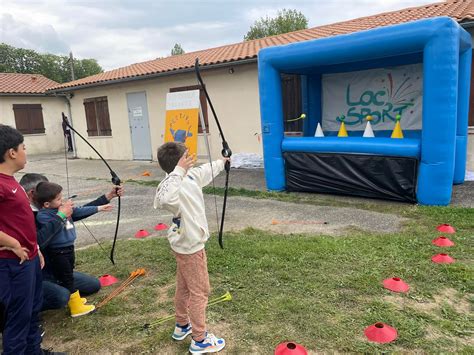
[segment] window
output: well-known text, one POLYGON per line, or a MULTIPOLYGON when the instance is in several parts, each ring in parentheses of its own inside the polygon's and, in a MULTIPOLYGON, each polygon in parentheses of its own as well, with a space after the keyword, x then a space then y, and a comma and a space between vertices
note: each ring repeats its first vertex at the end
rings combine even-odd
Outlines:
POLYGON ((297 119, 302 113, 301 84, 301 79, 299 75, 294 75, 282 74, 281 78, 282 88, 283 115, 284 123, 284 131, 290 135, 300 134, 303 130, 303 120, 297 119))
POLYGON ((36 134, 45 133, 45 131, 41 104, 13 104, 13 109, 15 118, 16 128, 23 134, 36 134))
POLYGON ((85 115, 86 113, 87 130, 88 136, 111 136, 111 129, 107 97, 98 97, 92 98, 84 99, 85 115))
MULTIPOLYGON (((204 91, 200 85, 197 85, 193 86, 188 86, 184 87, 170 88, 170 93, 173 92, 187 91, 194 90, 200 90, 200 102, 202 113, 204 117, 204 121, 206 126, 206 132, 209 133, 209 126, 208 119, 207 104, 206 97, 204 91)), ((201 118, 198 121, 198 133, 203 133, 201 122, 201 118)))

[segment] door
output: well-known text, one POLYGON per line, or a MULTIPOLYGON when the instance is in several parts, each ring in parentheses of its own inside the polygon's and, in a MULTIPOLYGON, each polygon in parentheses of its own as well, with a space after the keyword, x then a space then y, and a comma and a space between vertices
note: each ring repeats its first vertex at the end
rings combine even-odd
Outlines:
POLYGON ((146 93, 144 92, 139 92, 135 93, 127 93, 127 99, 128 113, 131 136, 133 155, 133 160, 152 160, 152 155, 150 133, 146 93))
POLYGON ((284 127, 285 135, 302 135, 303 129, 303 121, 297 119, 302 113, 301 84, 301 80, 299 75, 282 74, 281 78, 282 88, 283 115, 284 121, 284 127))

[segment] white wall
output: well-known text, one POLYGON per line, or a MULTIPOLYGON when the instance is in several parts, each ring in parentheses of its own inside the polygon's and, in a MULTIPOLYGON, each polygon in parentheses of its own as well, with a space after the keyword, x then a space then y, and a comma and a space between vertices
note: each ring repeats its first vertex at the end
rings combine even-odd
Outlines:
MULTIPOLYGON (((469 127, 468 134, 468 139, 467 160, 467 165, 466 169, 469 171, 474 171, 474 127, 469 127)), ((466 30, 471 34, 472 40, 472 45, 474 49, 474 28, 470 28, 466 30)), ((473 74, 474 76, 474 68, 471 68, 471 78, 473 74)), ((474 88, 473 87, 470 88, 471 92, 474 90, 474 88)), ((470 113, 471 115, 474 113, 470 113)), ((472 93, 471 95, 473 98, 472 93)))
POLYGON ((0 96, 0 123, 16 127, 13 108, 13 104, 41 104, 45 129, 45 133, 41 134, 34 134, 24 135, 25 139, 25 143, 28 154, 36 154, 60 152, 64 150, 64 143, 61 117, 61 113, 64 112, 67 114, 67 107, 64 98, 52 97, 18 96, 0 96))
MULTIPOLYGON (((194 73, 188 73, 118 84, 108 85, 95 88, 76 90, 71 101, 73 126, 91 142, 106 159, 131 160, 133 156, 129 124, 126 93, 146 91, 149 118, 153 159, 156 160, 156 150, 164 141, 166 95, 170 88, 197 85, 197 80, 194 73), (85 98, 99 97, 107 96, 112 133, 112 137, 87 137, 87 129, 85 113, 83 102, 85 98)), ((258 74, 256 64, 234 66, 234 74, 229 74, 229 68, 202 71, 202 76, 216 111, 225 136, 234 154, 242 152, 262 154, 262 147, 255 133, 261 132, 258 87, 258 74)), ((209 130, 209 139, 213 158, 220 157, 221 139, 209 106, 208 108, 209 130)), ((94 152, 78 138, 75 139, 79 158, 97 158, 94 152)), ((198 144, 198 154, 201 159, 208 154, 201 134, 198 144)))
POLYGON ((466 169, 469 171, 474 172, 474 130, 471 129, 469 134, 468 137, 467 159, 467 165, 466 169))

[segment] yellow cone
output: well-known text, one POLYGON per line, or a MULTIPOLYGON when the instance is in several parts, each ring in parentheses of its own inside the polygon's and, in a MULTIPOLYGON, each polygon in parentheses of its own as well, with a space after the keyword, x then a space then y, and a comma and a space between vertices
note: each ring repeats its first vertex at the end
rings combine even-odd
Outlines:
POLYGON ((345 126, 344 122, 341 122, 341 125, 338 133, 338 137, 348 137, 348 134, 346 129, 345 126))
POLYGON ((398 115, 396 117, 396 124, 392 133, 391 138, 404 138, 403 133, 401 127, 400 121, 401 117, 402 116, 398 115))

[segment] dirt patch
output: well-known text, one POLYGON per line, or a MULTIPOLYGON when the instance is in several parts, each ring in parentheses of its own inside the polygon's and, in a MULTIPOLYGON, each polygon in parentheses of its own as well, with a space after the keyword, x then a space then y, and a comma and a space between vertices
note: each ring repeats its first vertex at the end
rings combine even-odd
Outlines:
POLYGON ((400 295, 396 294, 391 294, 383 296, 383 300, 388 303, 394 305, 397 309, 412 308, 420 311, 424 313, 430 313, 435 310, 439 306, 434 302, 427 300, 417 300, 400 295))
MULTIPOLYGON (((446 304, 454 309, 459 314, 468 314, 471 312, 470 308, 470 304, 468 299, 469 295, 462 296, 455 290, 451 288, 445 288, 439 293, 434 295, 432 299, 423 299, 408 295, 392 294, 383 296, 384 301, 393 305, 398 309, 413 309, 429 315, 436 319, 441 319, 441 311, 444 304, 446 304)), ((458 337, 443 333, 432 325, 428 323, 425 328, 425 336, 426 340, 450 339, 456 342, 460 342, 465 345, 470 345, 474 344, 474 337, 470 336, 466 337, 458 337)))
POLYGON ((456 312, 461 313, 468 313, 472 310, 469 302, 466 297, 459 297, 457 291, 451 288, 448 288, 443 290, 440 294, 434 295, 435 302, 440 305, 445 302, 450 306, 455 309, 456 312))
MULTIPOLYGON (((179 353, 179 352, 174 344, 164 344, 160 343, 160 350, 150 351, 137 351, 137 349, 143 348, 142 339, 138 339, 138 340, 123 344, 121 342, 121 349, 124 349, 119 352, 115 352, 114 354, 144 354, 148 353, 153 354, 175 354, 179 353)), ((98 351, 97 354, 103 354, 107 352, 98 351)))
POLYGON ((170 298, 169 294, 170 290, 175 288, 175 284, 173 283, 170 284, 162 286, 159 287, 158 290, 156 298, 156 302, 158 303, 165 302, 170 300, 170 298))
POLYGON ((427 326, 425 329, 425 338, 432 341, 435 340, 437 340, 444 337, 444 335, 438 330, 432 326, 431 325, 427 325, 427 326))
MULTIPOLYGON (((256 199, 234 196, 228 204, 228 214, 226 214, 226 230, 239 231, 246 228, 251 227, 282 234, 304 233, 334 235, 342 235, 347 228, 355 228, 368 232, 385 234, 399 231, 407 219, 391 214, 344 207, 322 206, 300 203, 284 202, 266 199, 256 199)), ((208 219, 211 232, 216 230, 215 215, 210 214, 215 210, 213 197, 206 196, 206 208, 208 212, 208 219)), ((221 198, 217 197, 218 207, 222 204, 221 198)))
POLYGON ((396 294, 390 294, 383 297, 384 301, 393 305, 399 309, 409 307, 420 311, 424 313, 430 313, 442 307, 443 303, 447 303, 451 307, 458 313, 464 314, 470 312, 470 304, 466 296, 460 297, 455 289, 450 288, 446 288, 439 293, 433 296, 433 300, 427 299, 422 299, 396 294))

